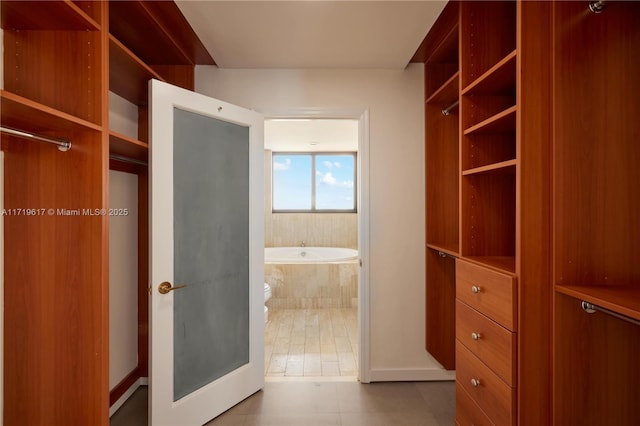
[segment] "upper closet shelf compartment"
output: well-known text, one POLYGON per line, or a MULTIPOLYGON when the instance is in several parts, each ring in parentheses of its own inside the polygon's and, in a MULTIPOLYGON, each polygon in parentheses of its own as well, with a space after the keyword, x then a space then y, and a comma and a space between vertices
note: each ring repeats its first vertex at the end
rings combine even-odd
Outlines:
POLYGON ((117 39, 110 35, 109 40, 110 67, 109 80, 109 86, 110 90, 122 97, 137 105, 146 105, 148 102, 148 89, 147 91, 148 80, 153 78, 164 81, 162 77, 141 60, 117 39))
POLYGON ((100 30, 101 26, 70 0, 58 1, 9 1, 3 0, 1 3, 2 29, 37 30, 52 30, 93 31, 100 30))
POLYGON ((517 162, 516 160, 508 160, 505 161, 488 165, 465 170, 464 169, 462 173, 464 176, 482 174, 480 173, 514 173, 517 162))
POLYGON ((448 80, 426 100, 426 103, 429 104, 448 105, 454 103, 458 99, 459 81, 459 72, 457 72, 448 80))
POLYGON ((31 100, 1 89, 0 94, 0 100, 1 122, 5 125, 12 127, 46 134, 51 131, 88 130, 93 130, 100 131, 101 127, 98 125, 31 100))
POLYGON ((127 1, 112 1, 109 5, 109 19, 110 33, 138 56, 141 60, 150 65, 193 65, 198 64, 215 65, 214 61, 176 5, 173 1, 155 1, 129 0, 127 1))
POLYGON ((512 52, 461 91, 463 95, 508 95, 515 96, 516 76, 516 50, 513 50, 512 52))
POLYGON ((517 108, 516 106, 512 106, 465 130, 463 134, 466 136, 470 135, 486 133, 506 133, 515 132, 516 122, 516 112, 517 108))

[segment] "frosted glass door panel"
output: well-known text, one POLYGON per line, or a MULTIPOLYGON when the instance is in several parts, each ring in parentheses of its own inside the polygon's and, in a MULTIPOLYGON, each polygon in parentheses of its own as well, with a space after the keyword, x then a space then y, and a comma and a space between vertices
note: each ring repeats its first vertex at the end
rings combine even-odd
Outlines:
POLYGON ((249 128, 174 108, 174 256, 175 286, 188 286, 174 291, 174 402, 249 362, 250 339, 249 316, 249 128))

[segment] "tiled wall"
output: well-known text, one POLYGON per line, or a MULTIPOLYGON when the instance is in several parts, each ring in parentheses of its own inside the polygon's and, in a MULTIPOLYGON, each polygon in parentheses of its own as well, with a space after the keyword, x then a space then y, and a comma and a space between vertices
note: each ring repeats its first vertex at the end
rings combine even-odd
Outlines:
POLYGON ((357 307, 358 267, 357 261, 350 261, 342 263, 292 264, 265 264, 265 280, 272 288, 272 297, 267 303, 268 308, 283 309, 331 308, 346 308, 357 307))
POLYGON ((357 249, 358 242, 357 233, 357 213, 321 213, 317 214, 305 213, 283 213, 273 214, 271 210, 271 151, 265 150, 265 247, 276 247, 300 246, 303 240, 306 246, 330 247, 339 247, 357 249))

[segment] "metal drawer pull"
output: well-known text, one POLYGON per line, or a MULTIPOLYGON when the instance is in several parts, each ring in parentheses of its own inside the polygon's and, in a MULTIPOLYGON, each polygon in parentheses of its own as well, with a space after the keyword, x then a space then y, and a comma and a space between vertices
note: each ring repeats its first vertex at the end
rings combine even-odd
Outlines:
POLYGON ((474 286, 471 287, 471 291, 476 294, 480 293, 481 289, 479 286, 472 285, 474 286))
POLYGON ((471 334, 471 338, 476 341, 480 340, 481 336, 481 334, 480 333, 472 332, 471 334))
POLYGON ((475 379, 471 379, 471 384, 473 387, 477 387, 480 386, 480 381, 481 380, 473 378, 475 379))

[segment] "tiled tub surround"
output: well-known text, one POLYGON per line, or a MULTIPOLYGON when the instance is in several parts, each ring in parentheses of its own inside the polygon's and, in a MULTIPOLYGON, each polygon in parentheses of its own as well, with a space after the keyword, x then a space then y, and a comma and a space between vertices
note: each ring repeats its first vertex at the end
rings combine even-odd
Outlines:
POLYGON ((265 264, 265 281, 272 287, 272 297, 267 303, 268 309, 293 309, 356 308, 358 299, 358 260, 332 263, 265 264))

